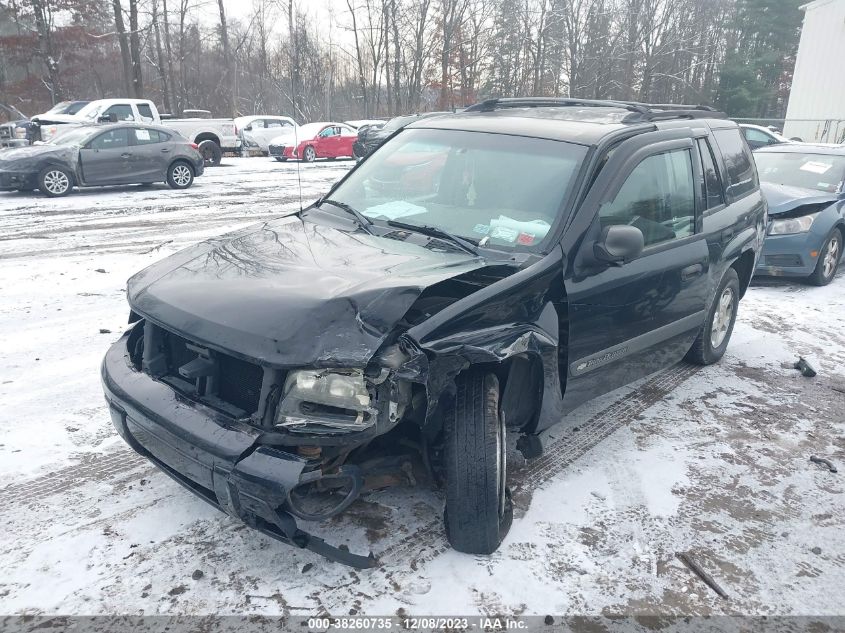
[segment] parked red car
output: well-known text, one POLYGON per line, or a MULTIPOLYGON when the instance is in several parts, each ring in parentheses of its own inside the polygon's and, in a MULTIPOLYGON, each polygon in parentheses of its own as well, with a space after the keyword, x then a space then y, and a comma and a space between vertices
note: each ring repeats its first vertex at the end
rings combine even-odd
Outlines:
POLYGON ((296 131, 297 146, 290 145, 280 146, 273 144, 269 147, 271 156, 280 155, 284 159, 298 158, 311 163, 318 158, 324 158, 333 159, 343 157, 354 157, 352 146, 357 139, 357 131, 351 127, 341 123, 329 122, 317 122, 300 126, 296 131))

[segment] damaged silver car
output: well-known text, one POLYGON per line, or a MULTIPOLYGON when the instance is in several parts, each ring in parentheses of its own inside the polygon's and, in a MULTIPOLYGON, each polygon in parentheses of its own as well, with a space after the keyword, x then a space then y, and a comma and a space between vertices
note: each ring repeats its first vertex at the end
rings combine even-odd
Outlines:
POLYGON ((401 481, 430 482, 444 489, 446 534, 454 549, 484 555, 496 550, 511 525, 513 510, 506 484, 508 434, 519 435, 518 447, 528 459, 543 452, 539 434, 583 402, 684 359, 703 364, 717 362, 725 352, 763 240, 766 210, 749 152, 737 126, 709 108, 653 106, 601 101, 516 99, 485 101, 464 113, 419 121, 397 132, 317 202, 299 212, 196 245, 155 264, 129 279, 130 329, 106 354, 101 375, 113 423, 126 442, 195 494, 268 535, 356 567, 371 567, 377 560, 329 544, 304 530, 300 522, 325 520, 340 513, 365 492, 401 481))

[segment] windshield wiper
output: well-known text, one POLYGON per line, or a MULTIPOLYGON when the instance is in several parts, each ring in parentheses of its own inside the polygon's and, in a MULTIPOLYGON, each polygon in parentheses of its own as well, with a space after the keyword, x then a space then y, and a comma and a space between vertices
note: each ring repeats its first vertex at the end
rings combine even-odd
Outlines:
POLYGON ((337 201, 330 199, 322 199, 317 202, 316 206, 319 208, 325 203, 330 204, 354 216, 362 229, 369 234, 372 235, 372 231, 369 227, 373 224, 371 220, 349 205, 343 202, 337 201))
POLYGON ((478 255, 476 247, 478 243, 468 239, 460 237, 438 227, 427 225, 418 225, 406 223, 394 220, 388 220, 387 224, 392 227, 410 230, 426 235, 448 241, 458 246, 467 253, 474 255, 478 255))

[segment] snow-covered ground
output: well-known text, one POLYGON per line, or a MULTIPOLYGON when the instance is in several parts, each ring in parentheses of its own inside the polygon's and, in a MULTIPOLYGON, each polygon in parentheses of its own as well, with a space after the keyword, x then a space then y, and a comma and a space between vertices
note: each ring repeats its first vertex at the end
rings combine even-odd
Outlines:
MULTIPOLYGON (((54 201, 37 194, 0 193, 0 504, 4 536, 0 544, 0 598, 3 613, 56 614, 451 614, 841 614, 845 569, 845 332, 845 274, 825 289, 778 281, 755 285, 744 299, 731 345, 721 365, 703 368, 680 365, 582 407, 547 435, 547 455, 526 465, 514 452, 511 483, 518 515, 501 549, 491 557, 471 557, 447 549, 441 526, 442 501, 432 491, 405 489, 372 494, 352 506, 346 515, 316 529, 327 541, 378 554, 383 565, 371 571, 354 571, 271 540, 208 506, 131 452, 113 432, 99 383, 98 362, 126 324, 125 281, 133 272, 191 242, 299 208, 296 165, 256 158, 225 160, 225 166, 207 171, 188 192, 171 191, 162 185, 87 191, 54 201), (722 600, 675 557, 688 551, 731 596, 722 600), (800 354, 809 358, 820 374, 813 380, 789 368, 800 354), (841 468, 837 475, 808 460, 812 454, 829 458, 841 468)), ((301 165, 302 194, 307 203, 344 174, 351 162, 301 165)))

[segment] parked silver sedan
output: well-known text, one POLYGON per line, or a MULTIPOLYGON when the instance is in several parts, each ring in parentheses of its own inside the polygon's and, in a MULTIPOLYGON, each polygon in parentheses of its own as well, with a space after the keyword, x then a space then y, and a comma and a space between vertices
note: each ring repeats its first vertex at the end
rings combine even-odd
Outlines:
POLYGON ((165 182, 174 189, 185 189, 191 186, 195 177, 203 174, 204 160, 196 146, 171 129, 152 125, 128 123, 80 126, 70 129, 46 143, 27 147, 0 151, 0 191, 30 191, 38 189, 49 197, 66 196, 74 186, 81 187, 165 182))

